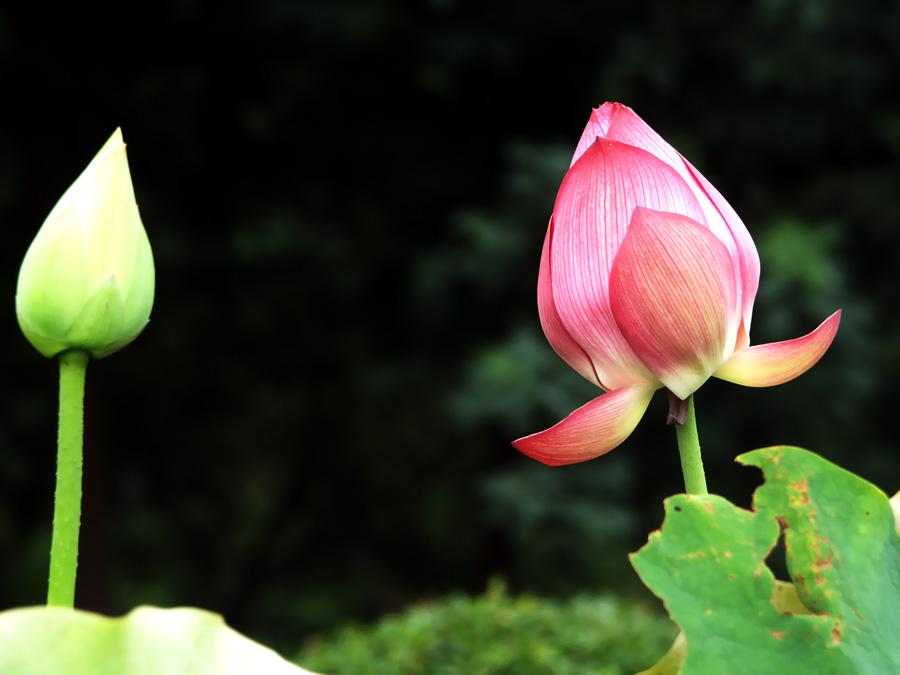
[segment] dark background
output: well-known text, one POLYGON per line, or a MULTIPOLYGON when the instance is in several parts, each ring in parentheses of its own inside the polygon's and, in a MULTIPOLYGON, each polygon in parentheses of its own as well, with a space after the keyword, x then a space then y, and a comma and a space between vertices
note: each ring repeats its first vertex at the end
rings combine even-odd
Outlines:
POLYGON ((641 592, 626 558, 661 521, 663 498, 682 489, 674 432, 665 426, 666 399, 659 393, 635 434, 611 455, 583 464, 551 470, 515 452, 508 441, 547 427, 599 393, 558 359, 542 336, 534 304, 540 247, 555 194, 591 109, 606 100, 624 101, 704 172, 741 215, 759 247, 763 268, 752 333, 754 343, 798 337, 842 306, 845 316, 834 345, 820 364, 795 382, 758 391, 711 380, 695 397, 711 489, 747 506, 759 472, 732 464, 737 453, 780 442, 809 447, 893 492, 900 485, 894 383, 900 371, 897 244, 900 239, 900 10, 895 2, 806 0, 596 2, 592 0, 198 2, 167 0, 110 13, 19 4, 0 13, 0 291, 8 310, 0 316, 0 608, 39 603, 45 598, 55 454, 56 365, 35 352, 17 330, 13 301, 19 263, 47 212, 119 124, 123 128, 138 202, 157 262, 157 296, 150 326, 132 346, 88 368, 84 524, 77 604, 119 614, 138 604, 195 605, 221 612, 234 627, 283 650, 348 620, 363 621, 452 590, 480 592, 493 574, 507 578, 513 588, 563 596, 579 591, 641 592))

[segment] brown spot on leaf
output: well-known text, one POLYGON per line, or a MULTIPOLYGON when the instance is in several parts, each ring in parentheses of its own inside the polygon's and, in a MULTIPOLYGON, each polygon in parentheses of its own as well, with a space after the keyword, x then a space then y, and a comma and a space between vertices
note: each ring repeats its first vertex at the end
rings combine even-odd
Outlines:
POLYGON ((806 504, 809 502, 808 489, 808 479, 801 482, 791 482, 791 487, 801 494, 799 496, 801 504, 806 504))
POLYGON ((788 633, 783 631, 778 631, 772 630, 771 632, 776 639, 779 640, 788 635, 788 633))
POLYGON ((725 552, 724 550, 724 554, 726 558, 730 558, 732 557, 732 553, 731 552, 726 550, 725 552))
POLYGON ((689 558, 687 559, 696 558, 703 558, 707 554, 703 551, 695 551, 697 552, 692 552, 678 557, 681 558, 689 558))

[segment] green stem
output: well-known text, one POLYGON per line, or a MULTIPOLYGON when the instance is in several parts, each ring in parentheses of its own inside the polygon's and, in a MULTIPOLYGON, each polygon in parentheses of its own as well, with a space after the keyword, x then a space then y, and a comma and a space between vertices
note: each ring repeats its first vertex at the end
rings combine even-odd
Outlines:
POLYGON ((60 367, 60 389, 57 476, 47 605, 73 607, 77 566, 78 544, 81 514, 83 426, 83 406, 86 368, 89 358, 89 352, 75 349, 66 351, 59 355, 60 367))
POLYGON ((705 476, 703 467, 695 414, 693 396, 690 396, 688 406, 688 413, 684 424, 676 424, 676 433, 686 491, 689 494, 708 494, 705 476))

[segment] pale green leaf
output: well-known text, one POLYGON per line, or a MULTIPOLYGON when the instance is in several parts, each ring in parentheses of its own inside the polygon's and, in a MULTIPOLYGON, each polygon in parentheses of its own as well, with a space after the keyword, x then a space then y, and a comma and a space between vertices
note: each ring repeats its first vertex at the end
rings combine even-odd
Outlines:
POLYGON ((0 674, 9 675, 312 675, 307 671, 289 663, 273 651, 252 641, 226 626, 221 616, 203 610, 191 608, 162 609, 142 605, 123 617, 112 618, 78 610, 56 607, 33 607, 14 609, 0 613, 0 674))

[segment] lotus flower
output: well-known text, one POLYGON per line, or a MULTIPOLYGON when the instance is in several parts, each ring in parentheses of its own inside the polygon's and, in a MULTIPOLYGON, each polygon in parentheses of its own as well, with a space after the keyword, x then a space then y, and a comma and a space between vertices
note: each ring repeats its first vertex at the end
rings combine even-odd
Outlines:
POLYGON ((699 172, 630 109, 618 103, 608 103, 593 111, 559 191, 543 247, 538 282, 538 303, 541 325, 554 350, 574 369, 606 392, 549 429, 517 440, 512 444, 523 453, 550 465, 569 464, 597 457, 623 443, 640 421, 654 392, 663 387, 684 401, 711 376, 746 386, 772 386, 794 379, 814 365, 830 346, 840 322, 840 309, 807 336, 782 342, 749 347, 751 317, 759 279, 759 256, 746 227, 724 198, 699 172))
POLYGON ((84 171, 63 195, 52 210, 26 253, 19 275, 16 299, 16 309, 20 326, 27 339, 45 356, 50 357, 69 349, 85 349, 97 358, 111 354, 134 340, 148 322, 154 298, 155 274, 151 248, 138 212, 121 132, 118 128, 84 171))

